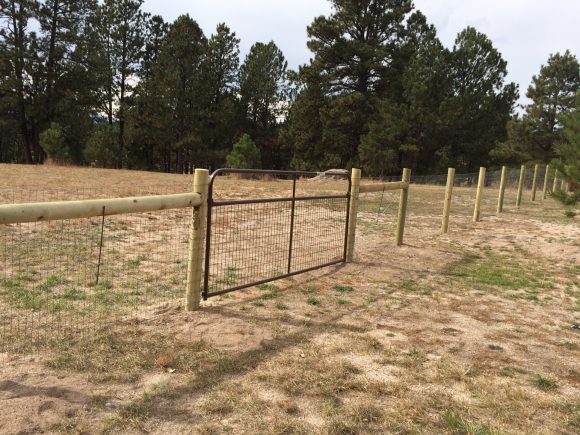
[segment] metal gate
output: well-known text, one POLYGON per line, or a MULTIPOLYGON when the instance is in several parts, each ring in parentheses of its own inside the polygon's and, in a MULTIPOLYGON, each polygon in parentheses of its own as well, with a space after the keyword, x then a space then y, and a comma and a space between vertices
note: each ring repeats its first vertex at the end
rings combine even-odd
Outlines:
MULTIPOLYGON (((351 179, 348 173, 332 173, 333 178, 341 184, 339 192, 336 187, 329 187, 330 193, 325 192, 324 174, 329 173, 261 170, 219 169, 212 174, 209 182, 203 294, 204 299, 318 269, 346 261, 346 247, 349 217, 351 179), (217 179, 226 174, 235 174, 247 178, 266 177, 277 178, 271 182, 268 196, 276 189, 282 196, 257 199, 221 199, 224 193, 215 191, 214 186, 217 179), (315 195, 310 194, 302 195, 296 190, 304 184, 323 192, 315 195), (315 184, 321 178, 323 183, 315 184)), ((262 181, 254 181, 258 187, 262 181)))

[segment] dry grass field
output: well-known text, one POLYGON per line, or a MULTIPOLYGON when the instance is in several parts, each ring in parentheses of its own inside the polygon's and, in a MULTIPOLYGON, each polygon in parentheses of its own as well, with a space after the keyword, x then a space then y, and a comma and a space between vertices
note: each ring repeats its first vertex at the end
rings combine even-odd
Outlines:
MULTIPOLYGON (((33 228, 30 233, 0 227, 0 245, 18 241, 28 270, 0 271, 0 318, 10 323, 34 316, 42 346, 34 350, 23 348, 0 355, 0 433, 124 434, 129 433, 261 433, 346 434, 419 433, 480 434, 543 433, 572 434, 580 433, 580 227, 577 217, 566 217, 563 206, 550 199, 530 204, 528 191, 522 209, 514 209, 514 191, 508 191, 505 214, 495 216, 495 190, 489 187, 484 197, 481 223, 471 223, 474 189, 456 188, 449 235, 439 235, 444 187, 412 185, 404 246, 395 248, 396 193, 364 195, 359 215, 355 262, 298 276, 208 300, 197 313, 184 313, 179 295, 184 287, 188 216, 186 211, 170 211, 147 217, 132 215, 108 222, 112 249, 105 258, 123 267, 104 266, 105 284, 91 286, 87 281, 94 268, 84 244, 98 236, 99 224, 87 219, 68 232, 63 224, 33 228), (51 312, 85 314, 81 321, 92 326, 74 337, 56 334, 56 327, 42 324, 42 304, 23 291, 31 280, 51 296, 51 312), (76 273, 67 277, 67 267, 76 273)), ((0 165, 0 202, 10 202, 183 192, 190 190, 191 176, 91 169, 0 165)), ((285 182, 224 179, 219 190, 226 197, 283 195, 288 186, 285 182)), ((319 192, 340 187, 315 182, 307 188, 319 192)), ((13 343, 17 335, 2 337, 13 343)))

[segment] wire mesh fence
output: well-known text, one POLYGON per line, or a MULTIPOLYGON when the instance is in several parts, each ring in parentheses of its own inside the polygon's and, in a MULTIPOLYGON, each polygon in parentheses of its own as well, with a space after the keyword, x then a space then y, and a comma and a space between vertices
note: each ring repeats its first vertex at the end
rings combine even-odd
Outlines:
MULTIPOLYGON (((443 215, 443 207, 448 174, 420 175, 412 174, 407 209, 407 226, 416 229, 409 242, 416 243, 412 238, 439 234, 443 215)), ((396 229, 400 191, 395 191, 361 194, 359 219, 371 229, 373 223, 382 224, 381 233, 396 229)), ((451 207, 451 222, 465 226, 472 221, 476 200, 479 172, 455 173, 451 207)), ((485 180, 481 198, 481 217, 497 215, 497 211, 502 170, 486 171, 485 180)), ((506 186, 504 194, 503 211, 508 213, 517 210, 516 202, 520 177, 520 167, 508 169, 506 176, 506 186)), ((536 201, 542 200, 545 177, 548 176, 547 191, 552 191, 553 171, 546 175, 546 167, 539 167, 536 182, 536 201)), ((522 198, 523 203, 531 201, 534 172, 534 168, 527 167, 524 176, 522 198)), ((363 184, 376 184, 400 181, 401 177, 384 177, 382 178, 365 178, 363 184)))
MULTIPOLYGON (((116 323, 138 321, 167 308, 181 306, 186 282, 191 209, 178 209, 152 212, 56 221, 0 225, 0 352, 31 350, 48 344, 55 339, 80 338, 116 323)), ((347 184, 344 179, 323 176, 298 178, 295 187, 291 178, 270 175, 245 178, 226 176, 218 178, 214 199, 221 201, 243 198, 287 198, 294 187, 295 197, 315 197, 319 199, 231 204, 214 208, 210 250, 207 264, 208 278, 206 289, 210 295, 343 260, 348 203, 347 184)), ((98 186, 82 189, 0 189, 0 204, 90 199, 119 196, 183 193, 191 189, 191 177, 185 177, 174 184, 134 185, 115 188, 98 186)), ((412 174, 406 225, 415 229, 408 241, 440 233, 447 174, 422 176, 412 174)), ((369 233, 394 234, 397 223, 400 191, 385 190, 360 195, 358 222, 369 233)), ((470 223, 473 215, 478 179, 478 173, 456 174, 451 207, 451 226, 470 223)), ((484 218, 496 214, 501 172, 493 170, 486 173, 481 212, 484 218)), ((521 168, 512 168, 507 173, 504 206, 506 213, 515 211, 521 168)), ((530 202, 534 170, 529 168, 525 172, 523 202, 530 202)), ((537 201, 542 199, 546 168, 539 168, 537 179, 537 201)), ((364 179, 365 184, 400 181, 400 176, 387 179, 364 179)), ((553 173, 548 175, 548 191, 552 188, 553 173)))
MULTIPOLYGON (((245 174, 245 177, 267 176, 267 180, 261 183, 270 186, 269 198, 259 197, 262 192, 256 193, 244 200, 214 201, 213 197, 220 198, 223 186, 215 186, 211 189, 210 198, 206 251, 204 294, 205 298, 229 292, 282 277, 345 261, 346 230, 348 222, 349 188, 348 175, 336 178, 320 176, 299 178, 296 174, 245 174)), ((218 177, 218 185, 236 178, 235 174, 228 177, 218 177)))
MULTIPOLYGON (((123 215, 0 225, 0 353, 8 351, 23 351, 48 345, 55 340, 82 338, 98 329, 120 322, 133 321, 149 314, 155 310, 182 301, 187 264, 190 210, 179 209, 147 213, 131 213, 123 215)), ((13 190, 1 192, 4 204, 9 198, 13 203, 61 199, 81 199, 98 196, 94 189, 79 191, 51 190, 21 191, 13 190)))

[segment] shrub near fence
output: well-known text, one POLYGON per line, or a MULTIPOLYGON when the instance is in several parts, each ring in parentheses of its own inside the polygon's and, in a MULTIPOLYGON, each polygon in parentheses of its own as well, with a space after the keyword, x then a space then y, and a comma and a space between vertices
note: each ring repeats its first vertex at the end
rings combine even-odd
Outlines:
MULTIPOLYGON (((48 344, 55 339, 76 339, 113 324, 148 317, 169 305, 194 310, 199 307, 202 287, 208 174, 205 170, 196 170, 193 193, 147 197, 0 205, 0 308, 3 314, 0 320, 0 351, 24 351, 48 344)), ((350 213, 345 257, 349 261, 355 259, 356 223, 381 222, 390 234, 376 232, 376 236, 390 239, 395 244, 403 244, 405 223, 438 228, 444 233, 454 225, 454 219, 475 219, 507 211, 517 210, 518 201, 542 200, 559 181, 551 182, 549 169, 519 170, 505 168, 501 171, 488 171, 477 174, 455 174, 454 169, 442 176, 416 176, 406 170, 401 179, 388 181, 360 179, 360 171, 353 170, 350 197, 350 213), (536 194, 527 192, 527 187, 536 188, 536 194)), ((298 216, 301 233, 308 242, 308 234, 317 234, 316 225, 322 225, 325 235, 333 221, 338 225, 336 206, 316 203, 316 213, 305 211, 298 216), (319 223, 322 215, 329 222, 319 223)), ((230 215, 219 225, 235 225, 235 238, 245 231, 250 236, 255 233, 259 219, 234 219, 230 215)), ((260 252, 237 257, 236 274, 253 273, 252 264, 244 264, 244 258, 268 259, 260 252)), ((283 195, 288 186, 285 180, 268 184, 267 195, 283 195)), ((4 201, 21 201, 26 199, 23 192, 9 194, 0 192, 4 201)), ((319 192, 336 189, 332 183, 320 184, 305 184, 319 192)), ((258 180, 244 180, 251 192, 259 191, 263 182, 258 180)), ((66 196, 61 192, 44 197, 35 192, 32 199, 62 199, 66 196)), ((211 260, 227 271, 233 268, 219 255, 211 260)), ((229 189, 239 188, 240 181, 230 180, 229 189)), ((260 234, 258 240, 267 241, 267 234, 260 234)), ((85 192, 83 198, 92 196, 85 192)))

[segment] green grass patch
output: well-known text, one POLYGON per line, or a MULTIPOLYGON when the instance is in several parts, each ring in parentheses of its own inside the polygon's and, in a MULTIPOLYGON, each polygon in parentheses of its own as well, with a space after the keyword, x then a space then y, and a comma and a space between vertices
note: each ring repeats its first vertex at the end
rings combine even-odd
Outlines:
POLYGON ((146 260, 148 258, 144 255, 140 255, 134 259, 131 259, 127 261, 127 267, 134 269, 135 268, 139 267, 142 263, 142 262, 146 260))
MULTIPOLYGON (((496 255, 487 251, 484 257, 476 254, 468 254, 461 260, 447 267, 445 273, 449 276, 467 281, 473 284, 481 285, 490 288, 521 289, 530 289, 533 296, 540 289, 544 289, 553 287, 552 283, 545 280, 543 275, 539 273, 522 267, 522 263, 516 263, 511 257, 503 255, 496 255)), ((531 296, 530 300, 537 300, 537 294, 536 297, 531 296)))
POLYGON ((316 306, 320 305, 320 300, 312 296, 307 299, 307 303, 310 305, 316 306))
POLYGON ((337 284, 333 286, 333 288, 334 290, 341 293, 349 293, 354 292, 354 289, 352 288, 354 287, 337 284))
POLYGON ((545 376, 538 374, 533 377, 531 381, 534 386, 543 391, 552 391, 558 389, 558 384, 557 379, 551 376, 545 376))
POLYGON ((458 435, 500 435, 501 431, 493 427, 472 422, 458 411, 453 409, 447 409, 442 415, 442 419, 448 431, 453 434, 458 435))

